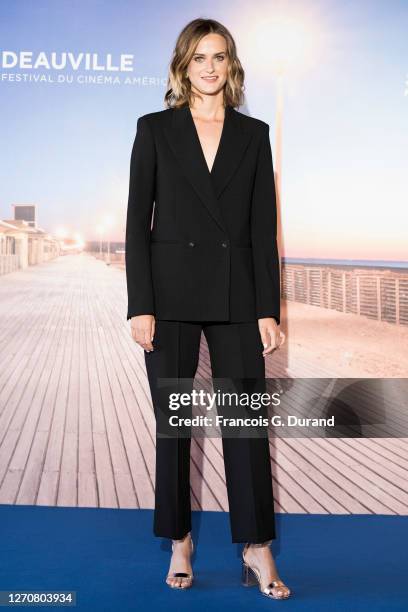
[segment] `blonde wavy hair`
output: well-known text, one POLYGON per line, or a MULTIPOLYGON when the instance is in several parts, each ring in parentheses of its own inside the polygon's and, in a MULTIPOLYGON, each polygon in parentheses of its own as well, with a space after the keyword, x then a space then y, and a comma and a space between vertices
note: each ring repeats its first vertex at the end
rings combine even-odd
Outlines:
POLYGON ((228 104, 234 107, 241 106, 244 102, 244 78, 245 74, 237 54, 236 46, 233 38, 227 28, 217 21, 210 19, 198 18, 188 23, 179 34, 170 64, 167 85, 167 89, 164 99, 167 108, 179 108, 187 104, 191 107, 195 95, 201 97, 191 91, 191 84, 186 75, 187 68, 194 54, 199 41, 208 34, 215 33, 224 37, 227 46, 228 70, 227 78, 224 88, 224 106, 228 104))

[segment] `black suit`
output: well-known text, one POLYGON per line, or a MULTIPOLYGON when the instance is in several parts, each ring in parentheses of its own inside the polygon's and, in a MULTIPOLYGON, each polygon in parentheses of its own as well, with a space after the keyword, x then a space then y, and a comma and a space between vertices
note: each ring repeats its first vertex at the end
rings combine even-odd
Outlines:
MULTIPOLYGON (((152 352, 145 351, 145 361, 157 424, 168 422, 169 410, 168 397, 157 379, 186 379, 190 390, 197 370, 201 333, 205 334, 210 353, 212 376, 216 378, 233 378, 234 390, 245 392, 249 389, 265 390, 265 367, 257 318, 272 316, 279 322, 280 311, 279 268, 276 240, 276 213, 274 179, 268 125, 260 120, 247 117, 227 105, 221 140, 211 173, 208 169, 191 113, 187 106, 181 109, 169 109, 140 117, 132 153, 126 236, 126 266, 128 293, 128 319, 137 314, 155 314, 156 323, 152 352), (153 201, 155 205, 152 226, 153 201)), ((268 437, 228 437, 222 430, 225 471, 233 542, 262 542, 275 538, 274 508, 268 437)), ((180 540, 191 528, 190 483, 190 438, 156 436, 156 462, 154 534, 180 540)), ((224 389, 214 384, 214 391, 224 389)))
POLYGON ((220 143, 211 173, 208 169, 189 106, 179 109, 168 109, 139 117, 131 159, 126 235, 126 263, 128 298, 128 319, 135 315, 152 313, 159 319, 194 321, 220 321, 243 322, 271 316, 280 321, 280 286, 278 253, 276 239, 276 210, 274 177, 268 124, 240 113, 230 106, 226 107, 224 125, 220 143), (152 227, 153 202, 155 203, 152 227))

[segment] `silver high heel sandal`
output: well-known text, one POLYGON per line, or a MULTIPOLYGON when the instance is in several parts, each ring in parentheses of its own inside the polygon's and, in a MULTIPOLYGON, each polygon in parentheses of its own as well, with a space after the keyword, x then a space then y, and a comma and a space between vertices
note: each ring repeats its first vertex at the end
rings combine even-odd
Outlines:
MULTIPOLYGON (((258 585, 262 594, 268 597, 276 599, 287 599, 291 594, 291 592, 284 582, 279 579, 274 580, 268 584, 265 588, 262 588, 261 583, 261 574, 259 568, 249 565, 245 560, 245 555, 250 543, 246 543, 242 552, 242 585, 248 587, 258 585), (281 595, 277 595, 272 592, 276 588, 280 589, 281 595), (282 594, 283 589, 285 590, 282 594)), ((268 545, 272 542, 268 540, 267 545, 268 545)))
MULTIPOLYGON (((171 588, 182 590, 192 587, 194 577, 193 573, 179 572, 169 572, 165 578, 182 578, 180 586, 169 584, 166 579, 166 584, 171 588)), ((191 531, 185 537, 190 536, 191 556, 194 551, 194 545, 191 536, 191 531)), ((181 540, 172 540, 172 551, 174 551, 174 545, 175 541, 182 541, 186 538, 182 538, 181 540)))

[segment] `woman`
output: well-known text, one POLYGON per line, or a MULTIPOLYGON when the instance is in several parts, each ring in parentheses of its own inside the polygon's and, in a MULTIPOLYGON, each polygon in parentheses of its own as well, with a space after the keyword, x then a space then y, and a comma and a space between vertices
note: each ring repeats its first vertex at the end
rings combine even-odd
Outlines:
MULTIPOLYGON (((280 331, 280 288, 276 228, 275 188, 268 124, 240 113, 233 108, 242 104, 244 72, 238 58, 234 41, 227 29, 215 20, 197 19, 188 24, 179 35, 170 67, 169 88, 165 96, 166 110, 150 113, 139 118, 131 159, 126 235, 126 265, 128 296, 128 314, 133 338, 143 348, 157 427, 168 419, 168 395, 164 397, 157 378, 194 379, 198 363, 201 332, 205 334, 209 349, 213 377, 234 377, 239 380, 254 379, 265 382, 264 357, 281 344, 284 336, 280 331)), ((262 594, 277 599, 288 598, 290 591, 279 578, 269 545, 276 536, 268 437, 230 437, 222 435, 232 541, 245 543, 242 562, 243 582, 246 586, 258 583, 262 594)), ((172 539, 172 557, 166 581, 170 587, 185 589, 193 584, 190 491, 190 436, 158 435, 157 430, 154 535, 172 539)))

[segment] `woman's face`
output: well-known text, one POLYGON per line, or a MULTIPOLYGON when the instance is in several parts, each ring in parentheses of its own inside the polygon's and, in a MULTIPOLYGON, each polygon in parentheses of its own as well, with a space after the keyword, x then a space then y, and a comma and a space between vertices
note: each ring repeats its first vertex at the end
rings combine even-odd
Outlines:
POLYGON ((227 78, 227 70, 228 62, 226 41, 221 35, 212 33, 207 35, 201 39, 187 68, 187 73, 191 83, 192 90, 205 95, 213 95, 218 93, 225 85, 227 78))

